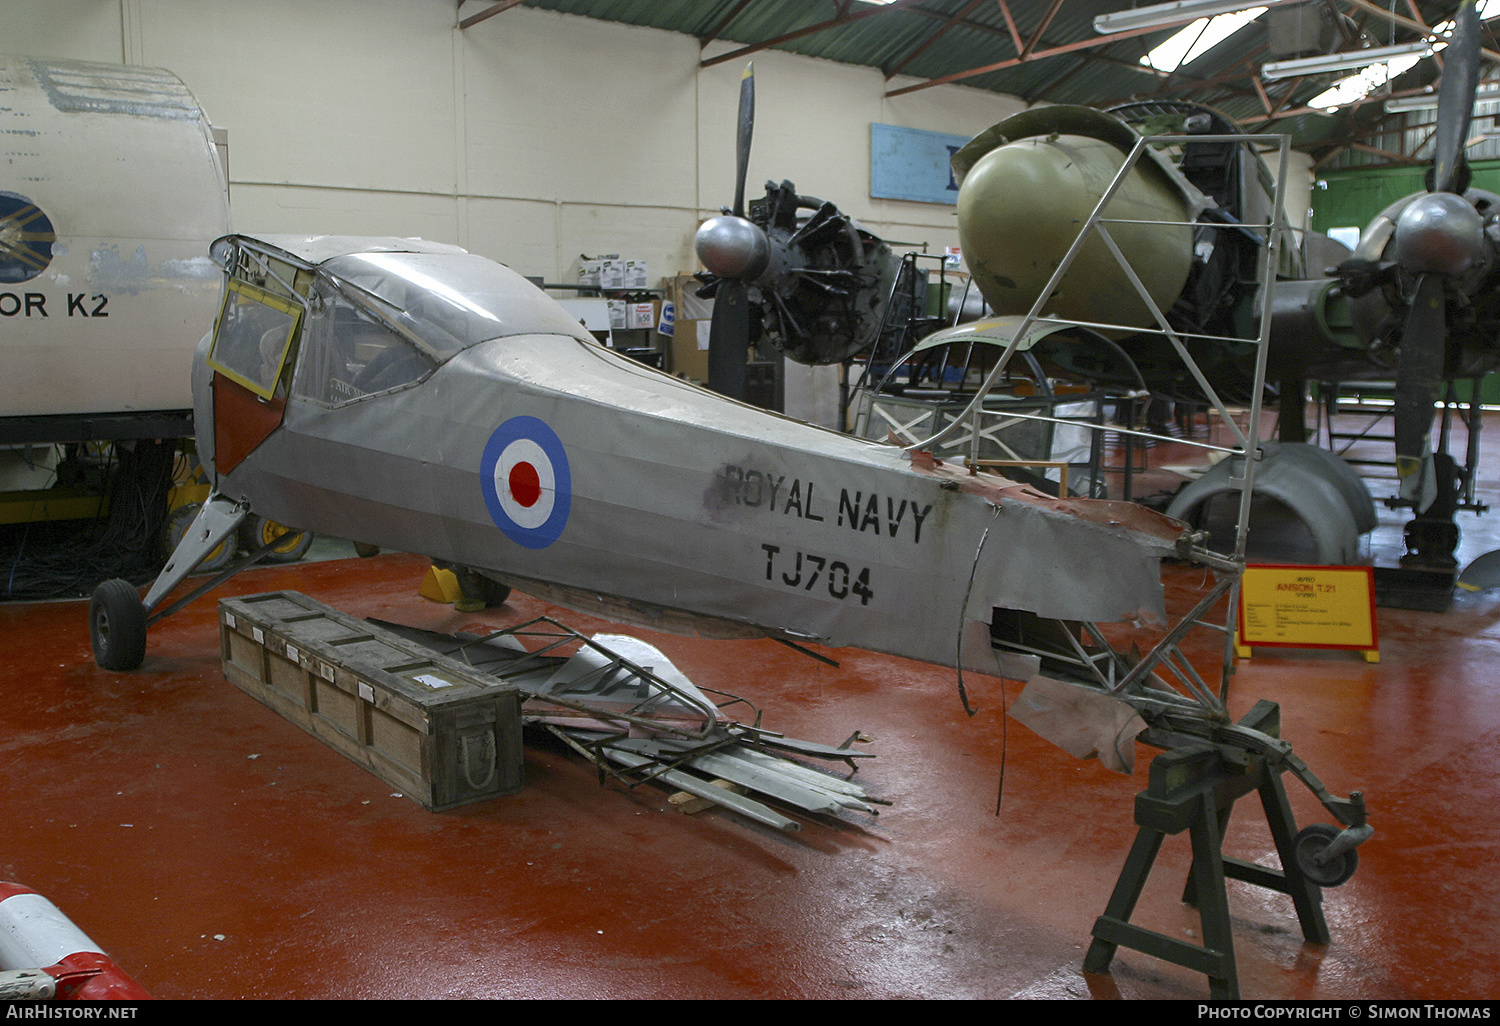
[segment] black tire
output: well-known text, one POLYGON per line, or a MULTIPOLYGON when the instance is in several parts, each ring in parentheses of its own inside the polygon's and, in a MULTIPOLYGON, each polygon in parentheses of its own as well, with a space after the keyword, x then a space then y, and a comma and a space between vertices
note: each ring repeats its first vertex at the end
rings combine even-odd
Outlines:
POLYGON ((143 663, 147 633, 147 618, 144 606, 135 587, 128 582, 118 578, 104 581, 93 591, 89 611, 90 637, 95 660, 101 668, 114 671, 135 670, 143 663))
POLYGON ((511 592, 510 587, 480 574, 465 566, 454 565, 446 568, 452 570, 457 578, 461 594, 454 604, 455 609, 462 612, 477 612, 483 609, 499 607, 505 603, 511 592))
POLYGON ((1342 884, 1352 877, 1358 865, 1357 851, 1352 849, 1321 865, 1317 861, 1317 857, 1325 851, 1341 831, 1336 827, 1326 824, 1313 824, 1300 830, 1294 840, 1294 854, 1298 868, 1305 877, 1320 887, 1334 887, 1342 884))
POLYGON ((512 591, 511 587, 478 574, 476 574, 480 587, 480 591, 487 607, 492 608, 502 606, 508 599, 512 591))
POLYGON ((240 546, 249 552, 258 551, 261 547, 282 537, 286 538, 285 542, 272 549, 261 559, 261 563, 280 564, 297 562, 305 556, 313 541, 312 533, 288 527, 262 517, 250 515, 240 527, 240 546))

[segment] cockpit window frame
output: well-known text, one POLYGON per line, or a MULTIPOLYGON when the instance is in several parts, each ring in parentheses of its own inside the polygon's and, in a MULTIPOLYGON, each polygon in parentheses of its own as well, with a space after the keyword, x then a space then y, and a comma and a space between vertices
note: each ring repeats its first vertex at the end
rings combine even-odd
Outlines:
POLYGON ((400 320, 401 309, 378 295, 354 283, 331 271, 319 268, 319 279, 353 305, 362 309, 375 320, 394 333, 440 366, 453 356, 438 350, 400 320))
POLYGON ((208 365, 221 374, 265 400, 273 400, 305 318, 306 308, 302 303, 281 296, 231 275, 227 277, 219 314, 215 321, 213 342, 207 357, 208 365), (217 358, 231 304, 238 295, 250 301, 259 303, 290 317, 291 321, 274 359, 274 375, 268 375, 269 382, 258 380, 217 358))
POLYGON ((433 374, 444 362, 427 345, 391 317, 382 300, 320 269, 317 286, 312 290, 310 301, 311 317, 304 323, 289 394, 293 400, 327 409, 339 409, 420 384, 433 374), (423 364, 420 373, 365 391, 339 393, 358 384, 357 376, 347 381, 337 367, 348 368, 347 359, 335 356, 353 337, 344 337, 334 321, 340 307, 368 327, 387 334, 390 338, 389 349, 404 350, 423 364))

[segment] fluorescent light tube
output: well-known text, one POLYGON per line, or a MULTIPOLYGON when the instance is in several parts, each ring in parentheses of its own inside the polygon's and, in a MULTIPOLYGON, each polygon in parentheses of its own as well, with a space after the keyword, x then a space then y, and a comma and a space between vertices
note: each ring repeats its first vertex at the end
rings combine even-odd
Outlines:
POLYGON ((1179 0, 1173 2, 1129 9, 1097 16, 1094 20, 1095 32, 1106 33, 1170 26, 1202 18, 1242 11, 1255 7, 1274 6, 1289 0, 1179 0))
POLYGON ((1399 57, 1413 54, 1430 55, 1433 44, 1427 40, 1413 43, 1357 50, 1340 53, 1266 63, 1261 66, 1261 77, 1267 81, 1292 77, 1353 70, 1399 57))
MULTIPOLYGON (((1399 98, 1385 101, 1384 108, 1388 113, 1397 113, 1438 108, 1438 94, 1435 90, 1429 95, 1421 95, 1399 98)), ((1500 86, 1491 86, 1476 90, 1474 97, 1475 103, 1500 100, 1500 86)))

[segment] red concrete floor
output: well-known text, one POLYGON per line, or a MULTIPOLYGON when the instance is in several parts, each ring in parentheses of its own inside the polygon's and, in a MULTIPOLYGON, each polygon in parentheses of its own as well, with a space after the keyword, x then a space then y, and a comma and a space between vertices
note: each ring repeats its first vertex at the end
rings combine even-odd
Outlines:
MULTIPOLYGON (((772 642, 713 642, 636 632, 662 649, 697 684, 746 696, 764 710, 765 725, 803 739, 839 744, 856 728, 876 738, 858 776, 889 808, 780 834, 720 811, 680 814, 661 790, 601 786, 593 769, 555 744, 531 743, 519 794, 432 814, 226 683, 220 669, 215 602, 224 595, 295 589, 346 612, 444 629, 481 619, 499 626, 546 612, 586 632, 606 625, 521 595, 478 618, 417 596, 426 563, 409 555, 251 570, 154 628, 143 669, 126 674, 98 670, 90 656, 82 601, 0 605, 5 713, 0 737, 7 796, 0 876, 46 894, 157 998, 295 998, 1125 998, 1204 999, 1206 978, 1122 947, 1107 975, 1083 972, 1084 954, 1135 832, 1131 813, 1153 751, 1140 747, 1133 778, 1066 756, 1004 715, 1019 685, 965 675, 976 716, 965 715, 951 670, 841 649, 834 669, 772 642)), ((1500 995, 1500 900, 1492 884, 1498 835, 1488 813, 1500 806, 1500 591, 1461 596, 1446 614, 1379 609, 1380 663, 1344 653, 1258 652, 1234 676, 1231 709, 1240 715, 1261 697, 1281 703, 1285 735, 1334 793, 1365 792, 1375 830, 1352 881, 1323 895, 1332 943, 1304 944, 1289 898, 1230 882, 1241 993, 1261 999, 1473 999, 1500 995)), ((1132 921, 1196 942, 1198 916, 1179 900, 1189 861, 1185 836, 1170 838, 1132 921)), ((1230 827, 1226 852, 1274 865, 1274 849, 1259 809, 1246 802, 1230 827)), ((1330 819, 1303 787, 1286 777, 1299 824, 1330 819)), ((1169 569, 1173 605, 1185 603, 1202 572, 1169 569)), ((1465 546, 1482 545, 1491 519, 1464 514, 1465 546)))

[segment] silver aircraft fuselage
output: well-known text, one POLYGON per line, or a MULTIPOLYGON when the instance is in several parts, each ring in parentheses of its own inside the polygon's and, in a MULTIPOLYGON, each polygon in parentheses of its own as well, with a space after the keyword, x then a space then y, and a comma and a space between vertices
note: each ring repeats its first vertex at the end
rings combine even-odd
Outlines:
POLYGON ((259 240, 235 237, 220 244, 283 258, 307 276, 284 366, 256 402, 279 411, 279 422, 230 466, 215 454, 233 434, 222 372, 200 357, 194 377, 201 454, 216 470, 216 491, 279 523, 462 565, 541 597, 636 625, 719 636, 771 636, 879 651, 952 665, 966 621, 988 621, 995 606, 1071 620, 1157 619, 1163 613, 1159 558, 1171 554, 1184 526, 1132 503, 1052 498, 1023 485, 752 408, 630 360, 554 317, 552 301, 507 269, 457 250, 406 240, 259 240), (462 338, 504 332, 433 356, 413 380, 360 396, 310 385, 319 346, 340 346, 339 304, 361 305, 418 338, 422 327, 402 314, 434 298, 482 322, 462 338), (468 274, 493 274, 488 300, 435 278, 441 259, 405 276, 403 308, 369 299, 390 292, 387 279, 340 275, 354 264, 327 257, 406 252, 450 258, 468 274), (534 311, 535 318, 489 309, 502 303, 534 311))

